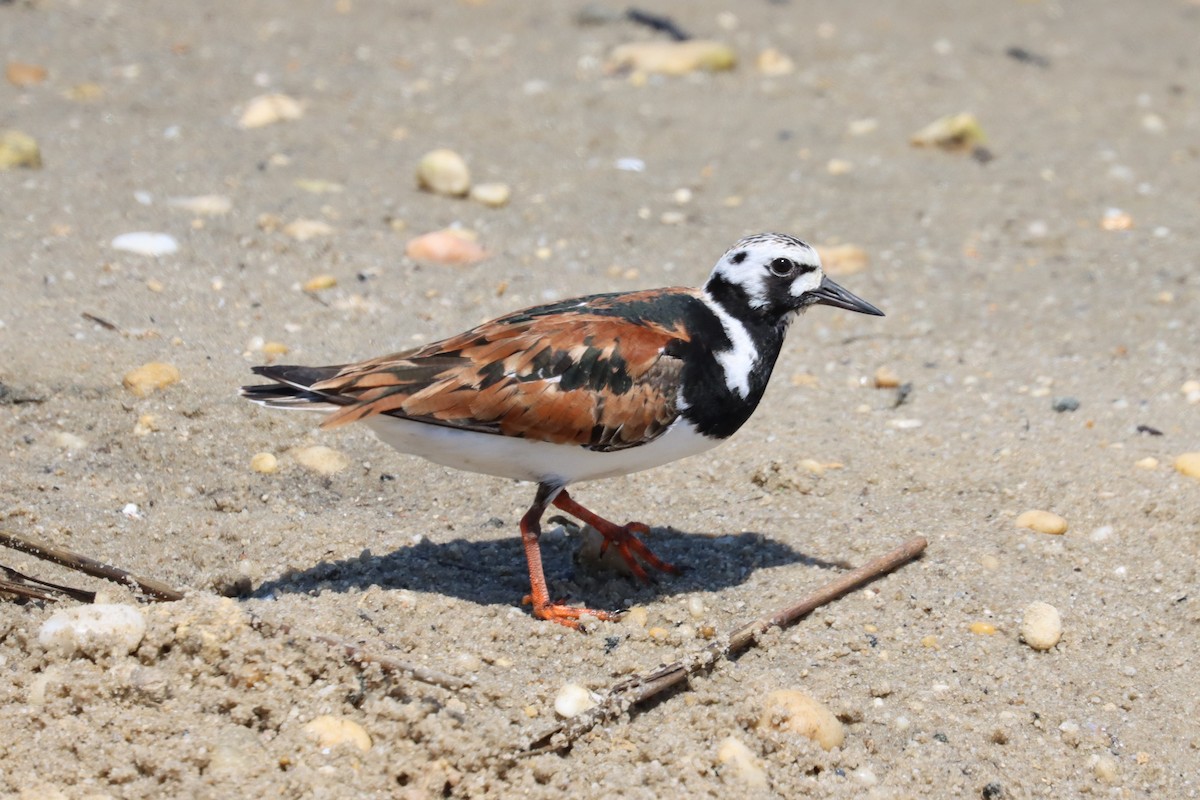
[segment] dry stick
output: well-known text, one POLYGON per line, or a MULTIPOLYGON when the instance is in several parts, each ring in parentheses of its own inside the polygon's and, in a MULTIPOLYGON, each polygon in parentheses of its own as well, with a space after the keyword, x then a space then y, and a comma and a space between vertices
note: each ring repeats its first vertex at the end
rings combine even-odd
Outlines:
POLYGON ((85 603, 94 603, 96 593, 57 584, 26 575, 10 567, 0 565, 0 572, 4 573, 6 578, 0 581, 0 591, 4 591, 29 598, 55 602, 60 598, 56 595, 60 594, 85 603))
POLYGON ((409 662, 372 653, 352 643, 328 635, 311 635, 312 639, 339 649, 356 664, 376 664, 385 672, 405 674, 418 681, 438 686, 453 691, 461 690, 471 685, 469 680, 431 669, 409 662))
POLYGON ((150 598, 161 601, 176 601, 183 598, 183 594, 156 580, 140 577, 121 569, 75 553, 65 549, 59 548, 29 540, 6 531, 0 531, 0 544, 93 576, 103 578, 139 589, 150 598))
POLYGON ((612 686, 600 704, 548 731, 530 743, 522 755, 531 755, 564 749, 594 726, 686 680, 689 675, 708 668, 720 658, 727 658, 752 644, 755 638, 774 626, 784 627, 822 606, 915 558, 928 546, 924 537, 917 537, 883 555, 827 584, 798 603, 752 621, 695 654, 660 668, 646 675, 634 675, 612 686))

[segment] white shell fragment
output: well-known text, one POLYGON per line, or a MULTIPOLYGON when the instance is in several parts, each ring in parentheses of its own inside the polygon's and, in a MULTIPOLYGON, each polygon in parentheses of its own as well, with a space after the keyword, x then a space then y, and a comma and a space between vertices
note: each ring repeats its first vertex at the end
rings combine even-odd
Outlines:
POLYGON ((169 234, 158 232, 132 232, 119 235, 112 240, 111 245, 114 249, 149 256, 159 256, 172 254, 178 251, 179 247, 177 240, 169 234))

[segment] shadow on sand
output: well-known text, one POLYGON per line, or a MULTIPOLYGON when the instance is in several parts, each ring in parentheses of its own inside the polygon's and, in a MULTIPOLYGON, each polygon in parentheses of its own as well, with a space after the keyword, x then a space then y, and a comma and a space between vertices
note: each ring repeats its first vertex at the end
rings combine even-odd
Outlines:
MULTIPOLYGON (((552 596, 600 608, 615 608, 694 591, 714 591, 745 582, 755 570, 791 564, 802 564, 823 569, 844 569, 850 565, 814 558, 756 532, 717 536, 681 532, 668 528, 654 528, 645 541, 658 556, 684 569, 683 575, 658 574, 649 584, 615 572, 579 564, 573 556, 581 537, 560 527, 547 529, 541 539, 544 568, 552 596)), ((453 596, 480 605, 513 605, 529 592, 529 578, 519 537, 480 541, 459 539, 439 544, 426 540, 381 556, 365 551, 359 557, 320 563, 301 571, 289 572, 254 589, 250 597, 267 598, 280 593, 342 592, 377 585, 385 589, 402 589, 453 596)))

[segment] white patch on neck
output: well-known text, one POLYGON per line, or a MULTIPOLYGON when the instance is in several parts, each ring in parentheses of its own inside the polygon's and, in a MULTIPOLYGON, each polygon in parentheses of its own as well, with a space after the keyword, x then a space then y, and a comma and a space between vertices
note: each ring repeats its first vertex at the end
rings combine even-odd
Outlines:
POLYGON ((732 285, 740 287, 746 294, 749 305, 754 308, 763 308, 767 304, 765 276, 761 269, 749 269, 743 268, 744 264, 734 265, 724 259, 715 269, 713 273, 721 276, 732 285))
POLYGON ((701 295, 701 299, 717 317, 721 323, 732 346, 728 349, 715 353, 715 357, 725 373, 725 381, 729 390, 737 393, 744 398, 750 394, 749 376, 759 357, 759 353, 744 325, 725 310, 706 290, 701 295))

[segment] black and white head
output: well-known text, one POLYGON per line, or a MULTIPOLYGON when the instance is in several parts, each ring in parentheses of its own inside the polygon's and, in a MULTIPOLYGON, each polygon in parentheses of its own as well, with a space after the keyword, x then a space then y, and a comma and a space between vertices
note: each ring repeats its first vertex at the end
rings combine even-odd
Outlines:
POLYGON ((796 313, 818 303, 866 314, 884 316, 879 309, 846 290, 828 278, 822 270, 819 254, 802 240, 780 233, 763 233, 743 238, 728 250, 717 263, 704 290, 729 311, 759 318, 769 323, 786 322, 796 313))

